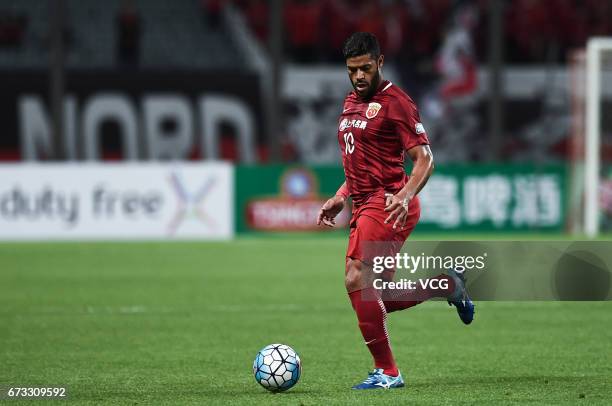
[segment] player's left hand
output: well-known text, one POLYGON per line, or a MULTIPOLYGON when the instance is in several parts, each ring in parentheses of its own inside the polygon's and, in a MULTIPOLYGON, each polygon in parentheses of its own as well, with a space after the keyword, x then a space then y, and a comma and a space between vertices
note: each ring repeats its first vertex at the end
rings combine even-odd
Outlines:
POLYGON ((393 225, 394 230, 399 226, 401 229, 405 226, 408 216, 408 206, 410 199, 399 195, 386 194, 386 204, 385 211, 390 213, 386 220, 385 219, 385 224, 389 223, 395 219, 393 225))

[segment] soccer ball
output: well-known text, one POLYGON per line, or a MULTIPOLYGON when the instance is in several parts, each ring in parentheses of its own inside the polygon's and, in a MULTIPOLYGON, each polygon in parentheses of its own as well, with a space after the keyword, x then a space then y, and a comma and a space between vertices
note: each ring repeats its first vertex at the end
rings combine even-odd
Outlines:
POLYGON ((295 351, 289 346, 281 344, 270 344, 258 352, 253 364, 253 370, 256 381, 266 389, 273 392, 279 392, 287 390, 294 386, 299 380, 301 373, 301 362, 299 357, 295 351))

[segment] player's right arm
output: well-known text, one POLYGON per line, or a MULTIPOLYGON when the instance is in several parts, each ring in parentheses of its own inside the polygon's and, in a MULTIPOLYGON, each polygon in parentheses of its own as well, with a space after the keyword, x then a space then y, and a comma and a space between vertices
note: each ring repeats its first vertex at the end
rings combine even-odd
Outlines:
POLYGON ((335 196, 327 200, 324 204, 319 211, 317 220, 317 224, 319 225, 323 224, 329 227, 333 227, 335 224, 335 217, 344 209, 348 195, 348 190, 345 181, 338 190, 335 196))

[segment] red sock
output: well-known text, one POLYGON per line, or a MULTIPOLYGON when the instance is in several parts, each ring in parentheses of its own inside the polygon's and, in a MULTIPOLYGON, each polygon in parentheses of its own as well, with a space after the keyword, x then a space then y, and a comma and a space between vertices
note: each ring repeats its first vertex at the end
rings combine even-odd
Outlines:
POLYGON ((398 370, 394 360, 386 328, 386 310, 384 305, 378 294, 374 288, 367 288, 362 290, 349 293, 350 300, 357 315, 359 327, 366 344, 374 359, 375 368, 382 368, 387 375, 398 376, 398 370))
POLYGON ((447 275, 442 274, 432 278, 427 279, 440 281, 434 285, 436 290, 429 285, 425 289, 418 282, 413 289, 387 289, 382 291, 381 295, 388 313, 406 309, 413 306, 435 297, 440 297, 444 298, 454 292, 455 288, 455 282, 447 275), (441 281, 446 282, 448 286, 445 290, 440 287, 441 281))
POLYGON ((446 297, 454 291, 455 287, 454 281, 449 276, 442 274, 429 279, 433 280, 446 281, 448 285, 448 289, 432 289, 431 287, 423 288, 418 283, 415 288, 416 289, 396 290, 388 289, 383 292, 382 296, 387 313, 407 309, 432 298, 437 297, 446 297))
POLYGON ((403 310, 417 305, 423 301, 411 300, 402 300, 401 298, 393 299, 384 300, 383 304, 384 303, 387 313, 391 313, 397 311, 403 310))

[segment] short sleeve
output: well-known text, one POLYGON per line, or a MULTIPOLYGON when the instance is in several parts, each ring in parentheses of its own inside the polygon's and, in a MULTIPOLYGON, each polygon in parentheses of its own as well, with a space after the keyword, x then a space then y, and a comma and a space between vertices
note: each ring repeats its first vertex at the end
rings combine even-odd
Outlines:
POLYGON ((428 145, 429 141, 424 127, 421 122, 417 107, 413 101, 408 98, 397 97, 394 101, 390 110, 389 117, 393 122, 396 130, 400 138, 403 148, 407 150, 419 145, 428 145))

